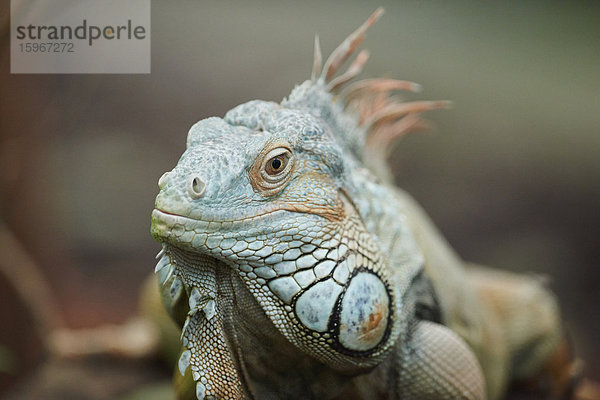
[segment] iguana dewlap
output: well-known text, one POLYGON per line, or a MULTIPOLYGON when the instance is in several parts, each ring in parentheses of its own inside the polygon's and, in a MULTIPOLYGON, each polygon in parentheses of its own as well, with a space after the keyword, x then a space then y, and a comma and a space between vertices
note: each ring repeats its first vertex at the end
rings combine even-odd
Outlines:
POLYGON ((533 379, 543 372, 563 338, 554 297, 532 278, 467 266, 455 255, 412 199, 391 184, 385 162, 392 142, 405 133, 423 127, 419 113, 446 106, 446 102, 400 102, 388 95, 391 90, 417 90, 418 84, 384 78, 347 83, 358 74, 369 55, 361 51, 345 73, 336 74, 363 39, 366 30, 383 12, 379 10, 332 53, 323 68, 317 40, 313 77, 295 88, 281 103, 254 100, 230 110, 223 118, 209 118, 196 123, 188 133, 187 148, 175 168, 161 177, 152 220, 152 234, 163 246, 157 268, 164 305, 182 328, 182 348, 176 372, 179 398, 192 399, 455 399, 497 399, 504 394, 509 381, 533 379))

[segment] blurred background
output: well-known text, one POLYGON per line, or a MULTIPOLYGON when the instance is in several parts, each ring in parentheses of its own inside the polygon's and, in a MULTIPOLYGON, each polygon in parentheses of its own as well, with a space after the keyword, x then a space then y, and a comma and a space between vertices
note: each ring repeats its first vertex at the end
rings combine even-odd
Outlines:
POLYGON ((236 1, 222 2, 152 1, 152 73, 147 75, 11 75, 9 55, 9 0, 1 0, 0 94, 0 398, 67 399, 149 398, 131 391, 169 379, 172 369, 152 360, 116 364, 102 358, 81 368, 77 360, 54 365, 53 370, 68 390, 56 383, 57 377, 37 366, 48 359, 46 334, 54 327, 87 328, 123 323, 138 313, 139 290, 155 265, 154 256, 160 248, 149 235, 150 217, 160 175, 174 166, 184 149, 187 130, 196 120, 222 114, 236 105, 254 98, 279 101, 310 75, 314 33, 320 34, 323 52, 327 55, 380 4, 387 13, 370 31, 364 45, 372 53, 362 77, 388 76, 422 83, 425 91, 408 99, 453 99, 455 108, 428 114, 437 127, 432 133, 408 135, 394 152, 391 161, 398 185, 410 192, 426 209, 450 243, 467 260, 507 269, 546 275, 561 302, 566 327, 577 351, 586 362, 588 376, 600 381, 600 51, 600 2, 511 1, 498 2, 448 1, 236 1))

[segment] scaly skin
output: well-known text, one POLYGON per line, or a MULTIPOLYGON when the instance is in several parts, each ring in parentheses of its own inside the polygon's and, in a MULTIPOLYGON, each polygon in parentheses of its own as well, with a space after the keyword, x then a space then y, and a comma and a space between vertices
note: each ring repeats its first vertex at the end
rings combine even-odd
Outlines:
POLYGON ((382 162, 392 140, 423 125, 417 117, 420 112, 445 106, 444 102, 396 103, 385 95, 388 90, 418 88, 412 83, 388 80, 359 81, 336 94, 363 66, 367 53, 360 53, 346 74, 336 76, 337 69, 363 39, 365 31, 381 13, 380 9, 332 54, 321 73, 317 41, 313 78, 294 89, 281 104, 254 100, 233 109, 222 118, 209 118, 196 123, 188 133, 187 148, 175 168, 161 177, 152 220, 152 235, 164 245, 157 268, 166 310, 182 325, 182 349, 176 373, 179 397, 205 399, 326 399, 330 398, 477 399, 501 397, 511 377, 527 378, 535 375, 562 339, 554 298, 532 279, 512 278, 497 283, 485 272, 472 275, 441 238, 421 210, 406 195, 385 180, 390 175, 382 162), (526 322, 543 311, 544 326, 531 326, 526 322))

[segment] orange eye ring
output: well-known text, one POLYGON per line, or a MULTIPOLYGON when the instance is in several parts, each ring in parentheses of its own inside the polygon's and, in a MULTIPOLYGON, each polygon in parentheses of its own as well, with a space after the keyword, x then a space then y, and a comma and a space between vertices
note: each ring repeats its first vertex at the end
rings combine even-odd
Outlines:
POLYGON ((293 169, 295 160, 291 149, 287 143, 273 143, 267 147, 260 153, 251 169, 249 171, 249 175, 253 188, 258 192, 265 196, 271 196, 277 193, 283 189, 289 180, 293 169))

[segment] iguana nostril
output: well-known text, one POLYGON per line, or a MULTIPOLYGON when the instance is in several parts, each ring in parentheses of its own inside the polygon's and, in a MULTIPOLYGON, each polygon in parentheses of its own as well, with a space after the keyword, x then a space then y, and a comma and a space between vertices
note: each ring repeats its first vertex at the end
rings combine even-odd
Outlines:
POLYGON ((206 185, 202 179, 198 176, 192 176, 188 181, 188 188, 187 186, 188 193, 194 200, 201 197, 205 194, 206 185))

